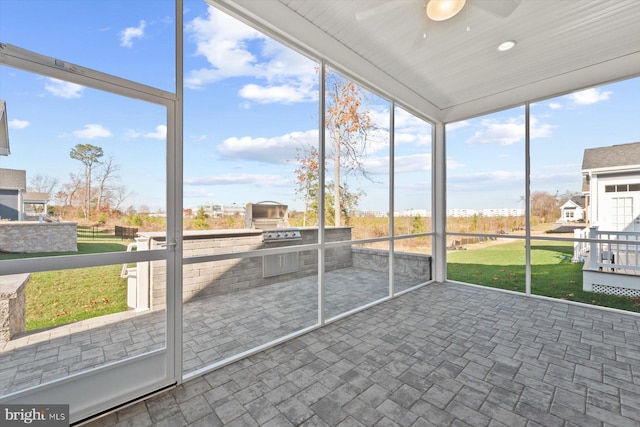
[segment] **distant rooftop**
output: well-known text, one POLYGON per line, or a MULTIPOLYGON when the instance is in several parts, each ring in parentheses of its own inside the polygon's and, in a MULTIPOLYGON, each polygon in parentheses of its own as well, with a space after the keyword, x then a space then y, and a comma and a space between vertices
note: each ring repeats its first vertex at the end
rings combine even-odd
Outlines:
POLYGON ((570 201, 571 201, 580 207, 583 208, 585 207, 585 196, 583 195, 581 196, 575 196, 571 197, 570 201))
POLYGON ((26 191, 26 171, 24 170, 4 169, 0 168, 0 189, 9 190, 17 190, 26 191))
POLYGON ((640 165, 640 142, 624 144, 596 148, 585 149, 582 166, 582 170, 597 169, 602 168, 624 166, 640 165))

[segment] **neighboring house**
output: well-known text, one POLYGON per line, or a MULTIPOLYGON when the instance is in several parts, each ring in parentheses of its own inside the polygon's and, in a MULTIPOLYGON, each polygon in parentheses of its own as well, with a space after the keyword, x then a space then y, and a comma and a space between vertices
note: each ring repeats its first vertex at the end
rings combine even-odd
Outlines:
POLYGON ((561 216, 559 220, 561 222, 585 222, 586 218, 585 213, 585 196, 574 196, 560 207, 561 211, 561 216))
POLYGON ((585 149, 582 166, 582 172, 586 182, 583 188, 586 198, 588 219, 591 225, 598 226, 600 230, 640 232, 640 142, 604 147, 585 149))
POLYGON ((24 220, 27 215, 33 216, 38 214, 47 213, 48 193, 26 192, 26 171, 22 170, 4 169, 0 169, 0 219, 5 220, 24 220))
MULTIPOLYGON (((47 212, 48 194, 35 192, 26 192, 26 171, 22 170, 6 169, 0 168, 0 219, 19 220, 25 219, 25 213, 33 215, 47 212)), ((0 99, 0 156, 10 156, 10 151, 8 129, 8 123, 6 111, 6 102, 0 99)))
POLYGON ((4 169, 0 169, 0 219, 18 220, 22 219, 22 196, 26 189, 26 171, 22 170, 4 169))

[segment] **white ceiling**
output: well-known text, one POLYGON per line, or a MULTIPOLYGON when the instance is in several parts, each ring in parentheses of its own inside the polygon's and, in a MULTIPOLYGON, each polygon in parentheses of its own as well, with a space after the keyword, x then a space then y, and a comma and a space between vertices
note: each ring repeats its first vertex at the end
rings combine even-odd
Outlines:
POLYGON ((270 32, 348 72, 401 104, 437 121, 450 122, 612 81, 640 75, 640 0, 521 0, 510 16, 504 17, 488 12, 484 3, 512 2, 518 0, 468 0, 462 12, 449 21, 437 22, 426 20, 423 0, 217 0, 215 4, 241 18, 270 32), (509 52, 498 52, 497 45, 504 40, 516 40, 517 46, 509 52))

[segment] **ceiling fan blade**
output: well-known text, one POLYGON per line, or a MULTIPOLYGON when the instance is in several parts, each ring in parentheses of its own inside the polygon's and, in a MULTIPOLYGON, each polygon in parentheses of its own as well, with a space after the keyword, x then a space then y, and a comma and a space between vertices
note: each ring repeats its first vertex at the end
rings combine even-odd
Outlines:
POLYGON ((509 16, 520 4, 521 0, 473 0, 470 2, 473 6, 493 14, 503 17, 509 16))
POLYGON ((383 15, 396 9, 400 5, 412 2, 416 2, 416 0, 388 0, 382 3, 364 10, 359 11, 355 13, 355 17, 357 21, 364 21, 372 18, 378 15, 383 15))

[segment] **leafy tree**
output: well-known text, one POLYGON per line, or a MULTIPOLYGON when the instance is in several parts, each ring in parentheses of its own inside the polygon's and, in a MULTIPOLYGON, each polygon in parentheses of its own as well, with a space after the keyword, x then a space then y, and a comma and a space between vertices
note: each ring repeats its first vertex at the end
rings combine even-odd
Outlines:
POLYGON ((314 148, 308 151, 298 149, 297 160, 299 167, 294 170, 296 177, 296 192, 304 201, 303 226, 307 226, 307 219, 310 214, 314 213, 317 220, 318 206, 319 174, 318 151, 314 148))
POLYGON ((196 217, 194 223, 194 227, 197 229, 206 229, 208 228, 208 224, 207 220, 208 216, 205 212, 203 207, 200 207, 197 212, 196 217))
MULTIPOLYGON (((297 159, 299 167, 295 169, 296 179, 296 192, 304 201, 303 226, 317 222, 319 210, 319 169, 318 152, 315 148, 308 151, 299 151, 297 159)), ((350 190, 346 183, 341 185, 338 193, 340 198, 338 213, 336 216, 335 205, 335 192, 330 191, 335 188, 334 182, 326 182, 325 193, 325 220, 327 225, 340 225, 340 221, 336 224, 336 218, 344 217, 348 221, 353 212, 357 209, 358 204, 364 193, 362 190, 354 191, 350 190)))
POLYGON ((343 216, 345 219, 345 224, 348 225, 351 217, 357 208, 360 200, 365 194, 362 190, 351 191, 346 183, 339 186, 339 193, 340 199, 339 204, 335 204, 335 193, 328 190, 335 187, 333 182, 328 182, 326 188, 325 196, 326 218, 327 225, 341 226, 341 222, 335 223, 336 219, 338 220, 343 216), (339 205, 339 210, 337 214, 335 212, 335 206, 339 205))
POLYGON ((418 215, 417 215, 413 217, 411 225, 411 234, 423 233, 426 232, 426 227, 424 221, 422 217, 418 215))
MULTIPOLYGON (((327 109, 325 121, 326 133, 331 144, 329 155, 334 165, 333 200, 337 202, 344 199, 340 194, 341 188, 340 175, 342 169, 347 174, 359 174, 368 178, 364 165, 368 149, 371 142, 371 133, 374 129, 369 111, 364 109, 362 102, 362 95, 360 89, 355 83, 344 78, 336 73, 331 72, 326 74, 326 85, 327 109)), ((341 224, 340 215, 342 209, 334 207, 334 222, 337 227, 341 224)))
POLYGON ((88 144, 78 144, 70 151, 70 157, 73 159, 78 160, 85 166, 85 194, 83 211, 85 217, 89 217, 91 198, 91 188, 92 170, 94 165, 99 163, 104 154, 102 148, 88 144))

